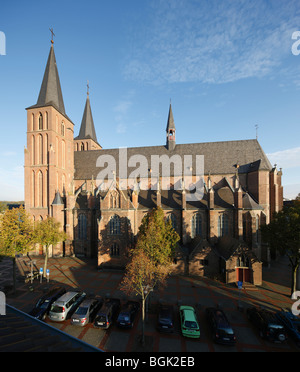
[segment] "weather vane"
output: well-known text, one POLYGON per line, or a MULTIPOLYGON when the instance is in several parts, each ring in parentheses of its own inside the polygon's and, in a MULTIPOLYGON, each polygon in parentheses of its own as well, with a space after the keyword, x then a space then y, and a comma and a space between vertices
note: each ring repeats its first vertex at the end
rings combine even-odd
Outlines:
POLYGON ((52 27, 51 29, 49 28, 50 31, 52 36, 51 39, 51 43, 54 44, 53 36, 55 36, 53 29, 52 27))

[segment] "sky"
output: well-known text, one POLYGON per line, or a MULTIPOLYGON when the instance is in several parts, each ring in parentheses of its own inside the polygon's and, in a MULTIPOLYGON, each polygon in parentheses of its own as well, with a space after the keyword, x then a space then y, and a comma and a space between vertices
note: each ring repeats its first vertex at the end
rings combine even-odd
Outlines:
POLYGON ((258 139, 270 161, 283 171, 284 197, 293 199, 300 191, 300 32, 300 0, 108 0, 59 0, 43 1, 1 0, 0 15, 0 200, 19 201, 24 199, 24 148, 26 144, 27 117, 25 108, 36 104, 51 44, 50 27, 55 31, 54 46, 66 112, 75 124, 75 136, 79 133, 86 97, 86 85, 89 80, 91 105, 98 141, 105 148, 148 146, 165 144, 166 128, 169 106, 171 99, 176 129, 176 143, 187 143, 258 139))

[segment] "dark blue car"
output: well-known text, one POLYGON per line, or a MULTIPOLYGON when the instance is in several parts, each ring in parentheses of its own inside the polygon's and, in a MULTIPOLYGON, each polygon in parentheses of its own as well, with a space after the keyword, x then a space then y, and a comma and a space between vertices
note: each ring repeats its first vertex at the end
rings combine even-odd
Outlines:
POLYGON ((298 347, 300 347, 300 319, 297 315, 296 317, 292 312, 283 310, 276 313, 276 317, 281 321, 290 337, 294 340, 298 347))
POLYGON ((60 286, 56 286, 52 288, 46 293, 46 294, 39 299, 35 306, 31 311, 29 314, 30 315, 40 320, 44 320, 48 314, 52 304, 61 296, 66 292, 65 288, 64 288, 60 286))

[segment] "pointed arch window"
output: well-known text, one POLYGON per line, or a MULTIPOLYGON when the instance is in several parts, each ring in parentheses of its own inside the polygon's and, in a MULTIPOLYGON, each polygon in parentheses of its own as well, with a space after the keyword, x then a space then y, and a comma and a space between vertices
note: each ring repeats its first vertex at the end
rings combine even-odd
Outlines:
POLYGON ((111 257, 119 257, 120 255, 120 249, 118 244, 117 243, 113 243, 112 247, 111 245, 110 253, 111 257))
POLYGON ((85 215, 84 214, 80 214, 78 217, 78 239, 83 240, 87 239, 87 219, 85 215))
POLYGON ((38 207, 43 207, 43 175, 41 171, 39 171, 38 176, 38 207))
POLYGON ((39 135, 38 136, 38 164, 43 164, 43 138, 41 134, 39 135))
POLYGON ((121 234, 120 217, 117 215, 115 215, 110 219, 109 224, 109 231, 110 235, 119 235, 121 234))
POLYGON ((168 216, 167 220, 170 221, 171 221, 172 226, 175 231, 177 227, 177 221, 176 216, 172 213, 168 216))
POLYGON ((202 234, 202 218, 200 214, 198 213, 192 217, 191 226, 192 238, 194 238, 197 236, 201 236, 202 234))
POLYGON ((39 115, 38 124, 39 122, 39 130, 43 130, 43 116, 41 112, 39 115))
POLYGON ((221 237, 227 236, 229 233, 229 219, 227 215, 225 214, 221 214, 218 219, 218 236, 221 237))

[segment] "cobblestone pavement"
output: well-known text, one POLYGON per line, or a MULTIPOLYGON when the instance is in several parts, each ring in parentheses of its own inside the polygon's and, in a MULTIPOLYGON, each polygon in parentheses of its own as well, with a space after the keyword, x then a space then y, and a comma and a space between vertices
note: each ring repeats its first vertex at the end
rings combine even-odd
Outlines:
MULTIPOLYGON (((145 326, 146 344, 143 350, 137 340, 141 332, 141 314, 137 317, 133 329, 129 330, 118 329, 114 324, 108 331, 96 329, 90 324, 83 328, 71 325, 69 320, 62 323, 51 322, 47 317, 46 322, 63 331, 105 351, 122 352, 140 351, 165 352, 202 352, 224 351, 228 352, 273 351, 282 352, 299 351, 291 339, 283 344, 275 344, 261 339, 246 317, 246 308, 252 305, 261 305, 270 309, 290 308, 293 302, 290 298, 290 269, 286 258, 272 263, 271 268, 263 268, 263 283, 261 287, 239 290, 233 285, 228 285, 205 278, 195 278, 179 276, 170 277, 166 287, 151 294, 147 321, 145 326), (196 340, 184 338, 181 334, 178 315, 175 324, 175 332, 169 335, 161 334, 155 330, 158 304, 161 300, 174 304, 176 310, 182 304, 195 306, 200 323, 201 337, 196 340), (233 347, 216 345, 212 340, 210 331, 205 320, 205 307, 220 305, 226 313, 237 336, 237 344, 233 347)), ((45 278, 41 284, 39 279, 35 279, 32 283, 24 283, 24 274, 30 270, 28 257, 19 257, 17 261, 18 270, 16 295, 7 295, 7 303, 25 312, 29 312, 35 303, 50 286, 59 283, 69 289, 74 288, 82 290, 88 294, 115 297, 126 300, 124 293, 119 290, 119 284, 123 276, 122 272, 110 271, 97 271, 94 262, 90 260, 77 258, 50 258, 48 266, 50 273, 49 283, 45 278)), ((0 264, 0 290, 11 281, 11 273, 12 265, 10 260, 4 259, 0 264)), ((43 257, 33 257, 36 270, 43 266, 43 257)))

